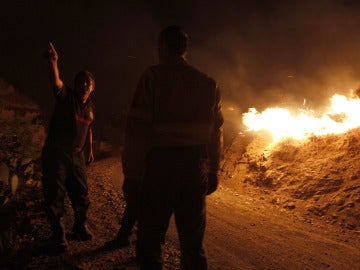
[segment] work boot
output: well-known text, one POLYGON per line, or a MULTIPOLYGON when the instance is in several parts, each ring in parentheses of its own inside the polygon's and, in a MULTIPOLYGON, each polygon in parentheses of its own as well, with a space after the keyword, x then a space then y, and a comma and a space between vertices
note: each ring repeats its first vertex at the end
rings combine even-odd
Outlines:
POLYGON ((50 250, 48 250, 52 253, 63 253, 68 251, 68 243, 65 236, 65 232, 64 227, 60 220, 61 219, 55 219, 51 221, 50 222, 50 223, 53 235, 52 236, 50 250))
POLYGON ((86 214, 86 210, 81 210, 83 211, 75 211, 74 221, 74 225, 73 225, 71 238, 74 240, 81 241, 85 241, 90 240, 94 237, 93 236, 92 232, 88 228, 86 220, 87 220, 86 214))
POLYGON ((102 250, 111 251, 109 250, 119 249, 130 246, 129 235, 122 232, 121 229, 120 229, 116 237, 113 239, 104 243, 103 247, 102 245, 102 250))

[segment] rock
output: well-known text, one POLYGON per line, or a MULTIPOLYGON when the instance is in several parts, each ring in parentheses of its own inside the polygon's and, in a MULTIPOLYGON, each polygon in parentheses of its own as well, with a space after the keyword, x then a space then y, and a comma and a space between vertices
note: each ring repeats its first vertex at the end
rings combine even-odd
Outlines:
POLYGON ((290 209, 291 209, 291 210, 296 208, 296 206, 294 202, 288 202, 284 204, 283 208, 290 209))
POLYGON ((8 166, 4 163, 2 163, 4 162, 0 163, 0 181, 5 182, 3 183, 7 183, 8 182, 9 174, 9 170, 8 166))
POLYGON ((33 177, 32 176, 34 172, 34 165, 35 164, 31 163, 30 164, 29 163, 24 171, 24 176, 27 178, 33 177))
POLYGON ((13 175, 12 175, 9 181, 11 189, 11 193, 14 195, 15 194, 19 184, 19 179, 17 175, 15 174, 13 175))
POLYGON ((22 165, 20 166, 24 166, 29 164, 34 160, 31 158, 26 158, 22 160, 20 164, 22 165))
POLYGON ((27 181, 26 179, 25 185, 31 186, 35 186, 36 185, 36 181, 35 181, 32 179, 28 179, 27 181))
POLYGON ((10 166, 12 169, 16 169, 17 167, 18 162, 18 158, 14 155, 14 156, 10 158, 9 162, 10 166))
POLYGON ((35 180, 39 180, 42 179, 42 173, 38 171, 35 171, 32 178, 35 180))

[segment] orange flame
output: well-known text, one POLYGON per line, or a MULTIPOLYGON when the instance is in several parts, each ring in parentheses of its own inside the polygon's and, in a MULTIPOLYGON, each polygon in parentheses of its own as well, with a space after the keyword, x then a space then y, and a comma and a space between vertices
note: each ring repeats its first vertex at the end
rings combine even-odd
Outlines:
POLYGON ((310 110, 300 110, 294 115, 289 110, 282 108, 268 108, 260 113, 254 108, 250 108, 248 112, 243 114, 243 123, 247 126, 249 131, 267 130, 273 135, 273 144, 285 138, 292 138, 298 140, 303 140, 315 135, 318 136, 343 133, 349 130, 360 126, 360 98, 349 98, 342 95, 336 94, 331 97, 331 104, 326 112, 319 116, 315 115, 314 111, 310 110))

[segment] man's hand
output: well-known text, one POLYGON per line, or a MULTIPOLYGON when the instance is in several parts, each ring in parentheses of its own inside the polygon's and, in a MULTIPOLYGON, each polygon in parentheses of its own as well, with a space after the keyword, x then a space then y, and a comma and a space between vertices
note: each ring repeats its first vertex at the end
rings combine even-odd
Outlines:
POLYGON ((205 194, 209 195, 216 191, 216 190, 218 186, 218 178, 217 173, 209 173, 208 176, 207 189, 207 193, 205 194))
POLYGON ((59 72, 58 65, 57 60, 58 62, 58 55, 55 49, 53 43, 49 42, 47 50, 44 53, 45 58, 48 60, 50 75, 50 77, 51 83, 55 92, 55 95, 59 94, 60 92, 63 88, 64 84, 60 77, 59 72))
POLYGON ((46 58, 51 62, 57 62, 58 60, 58 55, 53 44, 51 43, 53 42, 49 42, 48 47, 44 54, 45 58, 46 58))
POLYGON ((87 165, 89 165, 94 162, 94 156, 92 152, 91 151, 88 155, 87 160, 87 165))

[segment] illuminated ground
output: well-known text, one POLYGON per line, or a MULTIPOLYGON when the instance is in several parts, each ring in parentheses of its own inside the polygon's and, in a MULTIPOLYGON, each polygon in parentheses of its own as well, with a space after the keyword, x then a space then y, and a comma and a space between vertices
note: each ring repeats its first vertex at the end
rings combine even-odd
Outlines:
MULTIPOLYGON (((358 231, 344 228, 335 224, 328 223, 324 220, 310 216, 306 218, 302 215, 301 209, 288 209, 271 202, 273 195, 265 189, 244 183, 235 178, 223 179, 219 190, 208 198, 208 222, 205 243, 208 256, 209 270, 260 269, 358 269, 360 265, 360 235, 358 231)), ((31 193, 35 200, 35 204, 28 205, 24 212, 31 217, 32 232, 29 236, 18 235, 23 242, 22 250, 13 258, 15 266, 19 269, 135 269, 134 254, 135 237, 130 248, 109 252, 102 252, 97 250, 103 242, 110 239, 115 235, 118 228, 118 219, 124 210, 124 201, 117 189, 121 181, 121 166, 118 157, 108 157, 94 163, 89 170, 90 193, 92 202, 90 212, 89 224, 96 235, 95 241, 82 243, 70 242, 71 255, 53 256, 43 255, 42 246, 49 233, 40 205, 40 190, 30 187, 31 193)), ((179 253, 175 230, 172 224, 167 237, 167 242, 164 248, 165 269, 179 269, 179 253)), ((68 207, 66 219, 66 225, 69 230, 72 223, 71 211, 68 207)))

